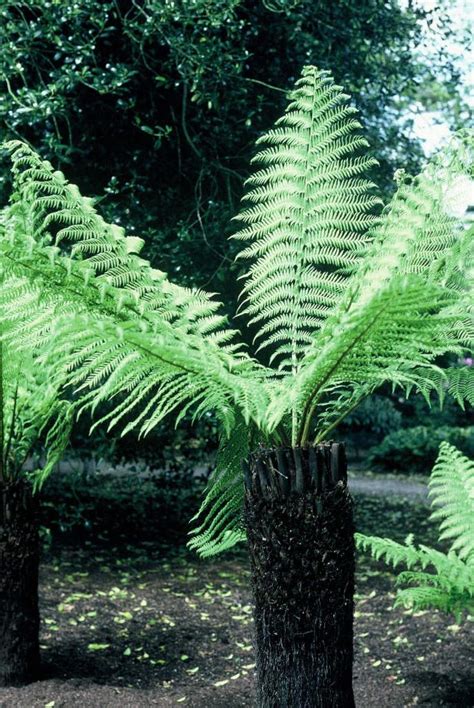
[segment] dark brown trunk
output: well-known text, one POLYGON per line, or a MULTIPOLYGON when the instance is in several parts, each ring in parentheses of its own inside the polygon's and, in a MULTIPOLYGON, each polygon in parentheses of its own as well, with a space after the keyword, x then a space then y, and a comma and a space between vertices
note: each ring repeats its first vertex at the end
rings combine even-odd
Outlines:
POLYGON ((29 682, 38 677, 39 669, 39 625, 38 592, 39 540, 36 500, 32 495, 31 486, 22 480, 0 487, 0 686, 17 685, 29 682))
POLYGON ((311 448, 262 449, 250 456, 246 470, 246 491, 245 518, 251 562, 254 594, 258 692, 259 708, 350 708, 354 706, 352 686, 353 638, 354 553, 352 501, 346 486, 346 463, 343 445, 327 443, 311 448))

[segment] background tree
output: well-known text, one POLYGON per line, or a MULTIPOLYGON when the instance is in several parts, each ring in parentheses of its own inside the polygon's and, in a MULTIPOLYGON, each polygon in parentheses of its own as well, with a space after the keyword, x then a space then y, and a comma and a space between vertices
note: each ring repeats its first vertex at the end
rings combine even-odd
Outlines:
POLYGON ((459 72, 447 48, 453 31, 450 16, 441 3, 428 11, 411 2, 402 8, 397 0, 356 3, 344 0, 329 3, 324 0, 187 0, 181 3, 168 0, 79 0, 73 3, 7 0, 0 9, 0 139, 26 138, 45 157, 64 168, 85 193, 99 196, 105 217, 146 238, 145 254, 180 283, 204 285, 221 293, 230 314, 237 294, 232 263, 235 247, 228 243, 229 219, 235 212, 256 138, 277 118, 286 103, 286 92, 305 62, 329 69, 352 96, 364 119, 366 134, 380 164, 372 166, 377 183, 390 191, 393 170, 402 165, 411 173, 417 170, 423 153, 412 131, 412 109, 415 103, 439 109, 454 129, 461 127, 468 117, 458 91, 459 72), (417 51, 424 43, 428 26, 432 42, 441 48, 428 65, 417 51))

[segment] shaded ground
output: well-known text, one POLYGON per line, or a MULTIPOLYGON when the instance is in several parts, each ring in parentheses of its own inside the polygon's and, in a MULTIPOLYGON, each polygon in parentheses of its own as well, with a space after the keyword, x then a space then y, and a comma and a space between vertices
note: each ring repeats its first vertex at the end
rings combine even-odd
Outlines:
MULTIPOLYGON (((249 573, 244 551, 206 562, 173 547, 151 542, 128 545, 94 537, 80 546, 55 542, 45 556, 41 574, 42 642, 44 673, 42 680, 22 688, 0 690, 1 708, 43 708, 177 706, 240 708, 253 705, 254 664, 249 573)), ((459 627, 452 617, 421 611, 414 616, 400 609, 392 610, 393 592, 392 575, 363 556, 359 561, 355 620, 356 648, 354 673, 356 701, 359 708, 408 706, 412 704, 474 706, 474 684, 471 665, 472 621, 459 627)), ((418 530, 418 540, 433 543, 434 528, 427 522, 427 507, 360 496, 356 505, 359 530, 403 537, 410 530, 418 530)))

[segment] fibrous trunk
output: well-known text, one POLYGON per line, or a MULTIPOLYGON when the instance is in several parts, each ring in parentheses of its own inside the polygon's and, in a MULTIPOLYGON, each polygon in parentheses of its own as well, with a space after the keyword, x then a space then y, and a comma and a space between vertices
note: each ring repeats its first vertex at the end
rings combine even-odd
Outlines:
POLYGON ((343 445, 327 443, 308 448, 261 449, 252 454, 244 467, 246 480, 245 520, 251 561, 255 609, 258 697, 259 708, 333 708, 354 706, 352 686, 353 638, 354 553, 352 501, 346 486, 346 463, 343 445))
POLYGON ((30 486, 24 480, 0 486, 0 686, 17 685, 31 681, 38 677, 39 670, 39 630, 38 585, 39 543, 36 501, 32 494, 30 486))

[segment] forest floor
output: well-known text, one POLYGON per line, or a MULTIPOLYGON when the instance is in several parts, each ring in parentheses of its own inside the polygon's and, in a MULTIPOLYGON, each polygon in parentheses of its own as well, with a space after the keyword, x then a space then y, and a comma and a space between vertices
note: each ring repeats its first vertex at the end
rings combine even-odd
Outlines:
MULTIPOLYGON (((91 708, 189 705, 196 708, 240 708, 254 706, 254 662, 249 567, 244 549, 206 562, 187 552, 182 544, 152 541, 128 543, 124 539, 103 534, 74 541, 55 538, 44 555, 40 581, 42 623, 41 640, 43 667, 41 680, 21 688, 0 689, 0 708, 91 708)), ((474 706, 474 681, 471 662, 474 617, 458 626, 453 618, 436 612, 413 612, 392 608, 394 593, 393 575, 382 565, 360 555, 358 560, 355 626, 354 690, 358 708, 393 708, 418 704, 474 706)), ((419 542, 435 544, 437 528, 428 520, 429 508, 412 498, 372 497, 355 491, 357 525, 365 533, 378 533, 400 539, 413 530, 419 542)))

